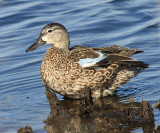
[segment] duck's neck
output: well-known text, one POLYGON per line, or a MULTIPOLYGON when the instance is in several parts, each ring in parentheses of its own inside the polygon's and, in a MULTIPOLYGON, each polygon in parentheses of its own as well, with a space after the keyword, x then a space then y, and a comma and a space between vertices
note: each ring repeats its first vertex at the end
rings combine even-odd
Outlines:
POLYGON ((65 50, 69 50, 70 42, 69 36, 65 35, 60 35, 62 36, 55 38, 57 39, 54 39, 53 45, 51 45, 59 49, 65 50))
POLYGON ((67 43, 66 41, 64 42, 57 43, 52 45, 52 47, 55 47, 62 50, 67 51, 69 50, 70 42, 68 41, 67 43))

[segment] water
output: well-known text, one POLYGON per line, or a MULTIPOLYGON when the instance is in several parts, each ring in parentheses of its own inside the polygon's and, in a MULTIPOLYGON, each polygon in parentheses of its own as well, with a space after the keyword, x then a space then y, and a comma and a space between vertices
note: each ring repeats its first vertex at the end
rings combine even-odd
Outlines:
MULTIPOLYGON (((136 0, 132 1, 122 0, 102 0, 100 1, 96 0, 88 1, 84 0, 78 1, 61 0, 58 2, 33 1, 29 0, 18 1, 0 0, 0 7, 1 11, 0 16, 0 72, 1 77, 0 82, 0 132, 13 133, 17 131, 18 129, 27 125, 31 126, 34 131, 38 133, 42 132, 47 132, 45 127, 46 123, 44 123, 50 113, 50 107, 45 93, 45 89, 41 81, 39 69, 43 57, 49 45, 41 47, 35 51, 26 54, 25 51, 37 38, 42 27, 47 24, 53 22, 58 22, 63 24, 69 31, 71 42, 71 46, 74 46, 78 44, 89 46, 100 47, 114 45, 120 45, 132 48, 139 48, 145 52, 134 56, 137 60, 141 60, 149 64, 150 68, 145 70, 140 74, 125 85, 118 89, 117 94, 120 100, 118 101, 125 103, 130 94, 136 102, 140 102, 143 100, 149 101, 152 106, 160 99, 160 68, 160 32, 159 28, 160 16, 160 2, 155 0, 136 0)), ((156 125, 160 124, 160 112, 154 108, 154 113, 155 117, 154 121, 156 125)), ((138 128, 134 132, 142 132, 142 128, 138 128)))

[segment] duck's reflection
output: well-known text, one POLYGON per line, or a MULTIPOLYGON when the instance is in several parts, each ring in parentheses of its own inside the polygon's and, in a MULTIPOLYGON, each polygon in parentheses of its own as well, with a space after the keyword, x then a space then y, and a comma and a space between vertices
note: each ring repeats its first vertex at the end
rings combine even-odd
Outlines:
POLYGON ((46 125, 45 128, 46 129, 48 133, 95 133, 118 132, 129 132, 141 127, 144 132, 153 132, 154 124, 154 118, 152 110, 149 103, 144 101, 141 103, 134 103, 136 102, 128 103, 123 103, 116 97, 108 97, 104 99, 92 101, 90 98, 83 100, 71 101, 73 100, 66 99, 60 102, 54 92, 49 91, 51 90, 46 90, 46 95, 50 105, 51 110, 50 114, 46 120, 44 121, 46 125))

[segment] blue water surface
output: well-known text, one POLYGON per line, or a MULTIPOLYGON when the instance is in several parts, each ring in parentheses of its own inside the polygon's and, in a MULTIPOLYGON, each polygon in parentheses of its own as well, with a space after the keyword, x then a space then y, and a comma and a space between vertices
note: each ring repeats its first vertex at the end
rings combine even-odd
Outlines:
MULTIPOLYGON (((19 128, 29 125, 33 128, 34 131, 38 133, 42 132, 46 132, 43 121, 45 120, 50 112, 50 108, 45 93, 45 89, 41 81, 40 74, 40 65, 45 52, 50 47, 49 45, 43 46, 32 52, 26 54, 25 51, 37 38, 43 26, 52 22, 58 22, 64 25, 68 30, 71 42, 71 47, 79 44, 92 47, 101 47, 115 45, 120 45, 132 48, 138 48, 146 52, 133 56, 138 60, 144 61, 150 65, 150 68, 146 69, 140 74, 129 82, 118 89, 117 94, 119 97, 123 97, 131 95, 135 101, 140 102, 145 99, 150 102, 152 106, 160 99, 160 30, 159 26, 160 20, 160 2, 155 0, 94 0, 83 0, 79 1, 67 0, 51 1, 13 0, 15 1, 7 0, 0 0, 0 7, 1 11, 0 16, 0 93, 0 132, 13 133, 19 128)), ((154 109, 155 121, 155 125, 160 125, 160 112, 156 109, 154 109)), ((141 129, 138 129, 137 132, 141 132, 141 129)), ((125 98, 121 101, 126 102, 125 98)))

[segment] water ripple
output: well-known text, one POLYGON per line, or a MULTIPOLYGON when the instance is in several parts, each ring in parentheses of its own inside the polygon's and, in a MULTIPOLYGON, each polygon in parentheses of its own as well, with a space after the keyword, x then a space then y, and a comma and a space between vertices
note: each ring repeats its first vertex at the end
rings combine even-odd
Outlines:
MULTIPOLYGON (((0 120, 1 118, 0 132, 15 132, 19 128, 28 125, 32 125, 34 130, 38 132, 44 132, 43 126, 44 126, 43 120, 45 120, 50 110, 45 94, 45 89, 41 81, 39 69, 40 69, 41 61, 46 51, 49 46, 43 46, 31 53, 25 53, 25 51, 37 38, 42 27, 48 23, 53 22, 59 22, 66 26, 69 32, 71 40, 71 46, 79 44, 87 46, 100 47, 112 45, 121 45, 133 48, 137 47, 146 52, 133 56, 138 60, 144 61, 151 66, 125 85, 119 88, 117 92, 118 97, 122 97, 122 102, 126 102, 129 95, 130 95, 137 101, 146 100, 150 101, 153 106, 159 98, 160 93, 159 88, 159 76, 160 72, 159 68, 160 60, 159 62, 160 52, 159 46, 160 42, 160 37, 159 22, 160 24, 159 5, 155 1, 147 0, 136 1, 116 0, 101 1, 93 0, 92 2, 83 0, 81 1, 65 1, 61 0, 57 2, 47 1, 18 1, 0 0, 1 13, 0 16, 1 34, 0 38, 1 42, 0 57, 0 73, 1 77, 0 84, 0 91, 1 95, 0 100, 0 120)), ((160 125, 159 114, 155 109, 155 123, 160 125)))

